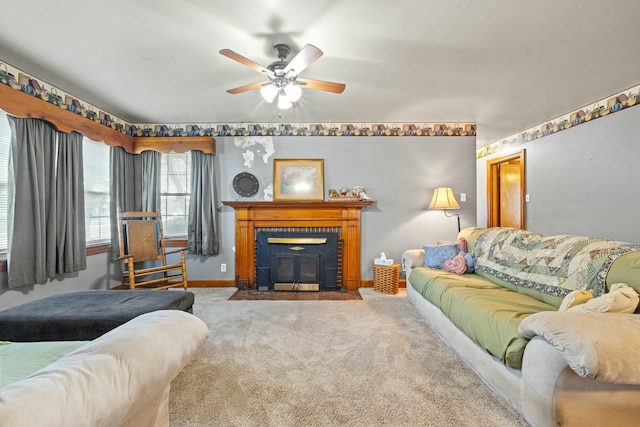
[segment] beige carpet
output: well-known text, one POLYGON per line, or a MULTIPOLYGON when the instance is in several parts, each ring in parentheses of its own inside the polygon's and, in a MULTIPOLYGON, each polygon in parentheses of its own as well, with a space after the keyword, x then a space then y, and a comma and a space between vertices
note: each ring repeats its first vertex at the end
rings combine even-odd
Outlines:
POLYGON ((172 383, 170 413, 172 427, 193 426, 526 426, 525 422, 488 388, 426 325, 407 302, 404 291, 394 296, 377 293, 372 289, 362 289, 363 301, 226 301, 236 289, 221 289, 193 289, 197 296, 193 313, 209 324, 210 336, 201 352, 172 383))

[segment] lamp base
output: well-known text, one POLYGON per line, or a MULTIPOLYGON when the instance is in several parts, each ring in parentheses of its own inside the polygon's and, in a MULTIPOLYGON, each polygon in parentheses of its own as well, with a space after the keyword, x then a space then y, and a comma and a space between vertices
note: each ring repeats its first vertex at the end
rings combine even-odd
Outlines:
POLYGON ((456 216, 457 218, 458 232, 462 231, 461 230, 461 225, 460 218, 459 214, 455 214, 449 215, 448 216, 447 211, 446 209, 444 210, 445 216, 450 217, 456 216))

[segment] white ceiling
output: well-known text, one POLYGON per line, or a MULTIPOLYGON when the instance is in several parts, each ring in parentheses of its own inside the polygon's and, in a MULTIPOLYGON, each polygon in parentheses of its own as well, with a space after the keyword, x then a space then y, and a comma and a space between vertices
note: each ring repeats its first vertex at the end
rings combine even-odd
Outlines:
POLYGON ((640 83, 640 2, 636 0, 391 0, 235 0, 231 1, 181 0, 32 0, 19 6, 14 0, 0 0, 0 59, 131 123, 217 123, 256 122, 350 123, 477 122, 478 146, 486 145, 636 85, 640 83), (325 51, 323 56, 301 73, 300 77, 346 83, 346 90, 341 94, 305 90, 299 107, 284 112, 280 120, 276 107, 261 100, 258 90, 232 96, 224 90, 265 80, 260 74, 217 53, 226 47, 264 66, 276 60, 272 47, 274 42, 286 42, 293 48, 289 59, 308 42, 325 51))

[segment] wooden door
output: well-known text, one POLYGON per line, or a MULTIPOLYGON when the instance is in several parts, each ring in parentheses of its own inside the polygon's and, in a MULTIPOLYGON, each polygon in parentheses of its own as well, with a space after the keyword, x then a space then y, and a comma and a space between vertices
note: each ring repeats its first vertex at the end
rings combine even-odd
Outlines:
POLYGON ((524 192, 525 186, 525 150, 516 153, 487 161, 487 204, 488 208, 487 227, 513 227, 521 229, 525 229, 525 196, 524 192))
POLYGON ((521 204, 520 165, 507 163, 499 165, 499 196, 500 200, 499 207, 499 225, 503 227, 510 227, 521 228, 521 204))

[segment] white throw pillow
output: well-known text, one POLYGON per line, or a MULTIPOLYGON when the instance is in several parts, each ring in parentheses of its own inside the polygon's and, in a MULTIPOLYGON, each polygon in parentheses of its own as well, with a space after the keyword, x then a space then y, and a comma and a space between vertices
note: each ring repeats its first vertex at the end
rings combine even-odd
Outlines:
POLYGON ((589 300, 583 304, 576 305, 567 309, 568 312, 589 313, 634 313, 640 301, 640 297, 636 291, 628 285, 623 283, 617 283, 612 285, 609 292, 598 297, 589 300))
POLYGON ((569 365, 578 375, 596 380, 622 384, 640 384, 640 315, 634 314, 611 313, 605 314, 546 311, 532 314, 521 321, 518 331, 522 337, 531 338, 537 335, 542 337, 557 349, 569 365))
POLYGON ((593 298, 593 290, 586 291, 580 290, 575 290, 568 293, 564 298, 558 310, 559 311, 566 311, 571 307, 585 303, 593 298))

